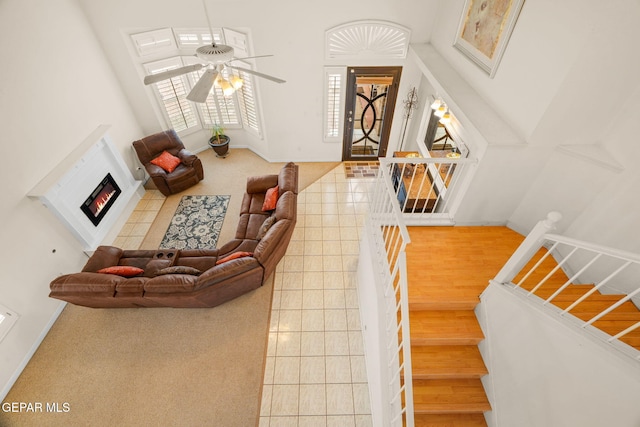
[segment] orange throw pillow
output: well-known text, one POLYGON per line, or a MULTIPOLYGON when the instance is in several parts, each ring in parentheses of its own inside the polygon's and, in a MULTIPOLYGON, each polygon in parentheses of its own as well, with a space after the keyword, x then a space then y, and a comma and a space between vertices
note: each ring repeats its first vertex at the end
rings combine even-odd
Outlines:
POLYGON ((151 163, 160 167, 169 173, 173 172, 181 162, 179 158, 173 155, 165 150, 157 157, 152 160, 151 159, 151 163))
POLYGON ((133 277, 143 273, 145 271, 141 268, 130 266, 113 266, 98 270, 97 273, 106 274, 111 274, 118 275, 124 277, 133 277))
POLYGON ((235 252, 217 261, 216 264, 217 265, 239 258, 244 257, 248 257, 253 256, 253 253, 249 252, 239 251, 240 252, 235 252))
POLYGON ((280 187, 276 186, 268 189, 265 195, 265 199, 262 207, 262 211, 270 211, 275 209, 279 195, 279 188, 280 187))

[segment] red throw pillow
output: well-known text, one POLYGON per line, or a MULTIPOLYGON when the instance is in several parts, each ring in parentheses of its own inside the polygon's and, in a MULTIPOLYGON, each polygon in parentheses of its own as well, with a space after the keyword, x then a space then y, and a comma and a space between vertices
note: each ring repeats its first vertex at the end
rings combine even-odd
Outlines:
POLYGON ((169 173, 173 172, 181 162, 179 158, 173 155, 165 150, 157 157, 152 160, 151 159, 151 163, 160 167, 169 173))
POLYGON ((240 252, 235 252, 217 261, 216 264, 217 265, 224 263, 231 260, 243 257, 248 257, 253 256, 253 253, 249 252, 239 251, 240 252))
POLYGON ((103 274, 111 274, 118 275, 124 277, 131 277, 136 276, 143 273, 145 271, 141 268, 130 266, 113 266, 98 270, 97 272, 103 274))
POLYGON ((279 195, 279 186, 274 187, 270 188, 266 191, 264 202, 262 207, 262 211, 270 211, 275 209, 279 195))

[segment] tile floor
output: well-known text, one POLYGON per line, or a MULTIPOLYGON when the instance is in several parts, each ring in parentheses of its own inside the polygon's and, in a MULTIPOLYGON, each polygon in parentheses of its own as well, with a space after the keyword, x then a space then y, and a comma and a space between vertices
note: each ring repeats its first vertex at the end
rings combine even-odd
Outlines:
POLYGON ((373 178, 377 176, 379 165, 379 161, 361 161, 359 162, 344 162, 343 164, 345 172, 347 178, 373 178))
POLYGON ((155 190, 147 190, 142 198, 138 203, 132 213, 114 241, 112 245, 125 249, 138 249, 143 240, 150 228, 165 200, 165 196, 159 191, 155 190))
MULTIPOLYGON (((298 199, 298 222, 287 252, 278 266, 274 278, 274 295, 260 414, 260 427, 293 426, 316 426, 363 427, 372 425, 370 405, 356 286, 356 271, 358 259, 360 234, 367 208, 367 197, 372 178, 363 176, 347 177, 351 169, 342 164, 301 192, 298 199)), ((165 199, 157 190, 148 190, 123 228, 114 245, 129 249, 137 249, 165 199)))
POLYGON ((360 235, 367 206, 368 187, 372 179, 347 179, 343 164, 300 193, 298 201, 298 222, 288 250, 275 274, 274 293, 260 420, 260 427, 291 426, 370 426, 372 423, 356 285, 356 275, 360 235))

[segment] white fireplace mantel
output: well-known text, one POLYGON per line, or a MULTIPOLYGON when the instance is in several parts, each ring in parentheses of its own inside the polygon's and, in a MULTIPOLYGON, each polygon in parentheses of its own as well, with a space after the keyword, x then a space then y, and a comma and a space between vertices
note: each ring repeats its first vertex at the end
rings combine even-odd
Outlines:
POLYGON ((122 225, 144 193, 141 181, 136 181, 129 169, 107 134, 108 125, 101 125, 93 132, 68 156, 50 172, 28 193, 29 197, 39 199, 69 230, 82 244, 85 250, 92 251, 104 241, 117 224, 122 225), (88 196, 104 178, 107 173, 111 174, 122 192, 97 226, 79 209, 88 196))

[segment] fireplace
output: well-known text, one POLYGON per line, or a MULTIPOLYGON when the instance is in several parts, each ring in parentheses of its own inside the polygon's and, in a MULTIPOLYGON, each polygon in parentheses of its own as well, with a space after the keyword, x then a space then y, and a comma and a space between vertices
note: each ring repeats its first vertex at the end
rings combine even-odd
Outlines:
POLYGON ((71 153, 50 172, 29 192, 28 196, 40 200, 45 207, 59 219, 82 244, 85 250, 92 251, 102 244, 111 244, 116 237, 118 232, 144 193, 142 182, 135 180, 124 160, 107 133, 108 125, 102 125, 93 132, 71 153))
POLYGON ((115 202, 117 198, 122 192, 110 173, 108 172, 106 176, 91 193, 80 207, 85 214, 96 227, 104 217, 108 211, 115 202))

